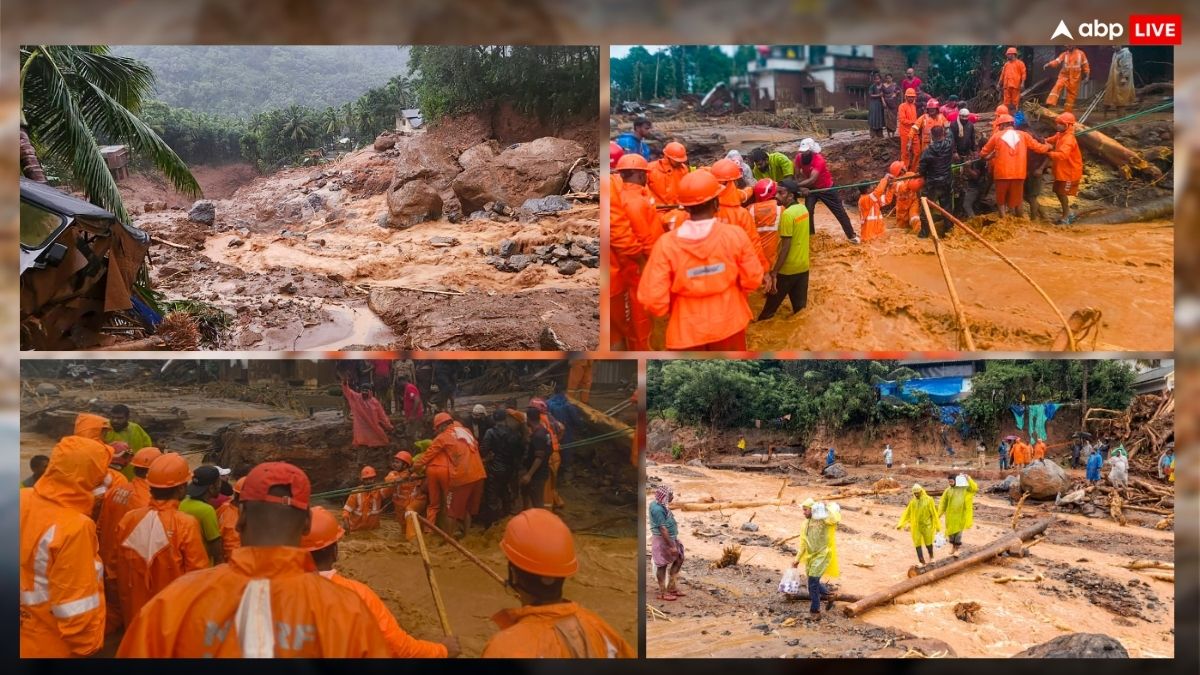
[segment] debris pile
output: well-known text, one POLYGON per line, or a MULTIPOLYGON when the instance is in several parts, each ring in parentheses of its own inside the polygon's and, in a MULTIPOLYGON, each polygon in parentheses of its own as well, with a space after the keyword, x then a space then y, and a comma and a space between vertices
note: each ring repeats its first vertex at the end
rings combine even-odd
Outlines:
POLYGON ((1145 394, 1137 396, 1126 410, 1120 411, 1098 408, 1090 408, 1084 420, 1089 430, 1099 436, 1109 436, 1119 440, 1128 452, 1131 472, 1146 475, 1157 475, 1157 463, 1167 444, 1174 441, 1175 396, 1173 390, 1162 394, 1145 394))
POLYGON ((498 248, 490 249, 487 263, 502 272, 518 273, 535 264, 551 265, 556 267, 559 274, 566 276, 573 275, 585 267, 596 268, 599 264, 599 239, 574 235, 568 235, 560 241, 533 246, 523 245, 512 239, 503 239, 498 248))

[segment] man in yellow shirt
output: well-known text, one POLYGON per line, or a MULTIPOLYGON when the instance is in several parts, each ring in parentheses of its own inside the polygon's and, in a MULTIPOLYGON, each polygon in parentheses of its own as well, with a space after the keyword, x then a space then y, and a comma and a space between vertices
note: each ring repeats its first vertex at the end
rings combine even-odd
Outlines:
MULTIPOLYGON (((153 447, 153 442, 145 430, 138 423, 130 421, 130 410, 125 404, 116 404, 111 409, 109 419, 111 427, 104 432, 104 442, 110 445, 116 442, 124 442, 128 447, 127 453, 130 458, 140 450, 146 447, 153 447)), ((120 471, 128 480, 132 480, 134 476, 132 464, 126 463, 120 471)))

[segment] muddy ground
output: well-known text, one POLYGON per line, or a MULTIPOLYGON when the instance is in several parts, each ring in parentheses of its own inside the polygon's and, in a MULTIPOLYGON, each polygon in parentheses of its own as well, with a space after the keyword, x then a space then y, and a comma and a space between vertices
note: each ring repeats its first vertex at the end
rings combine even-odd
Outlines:
MULTIPOLYGON (((808 307, 793 317, 787 302, 774 319, 749 325, 747 340, 750 350, 934 350, 963 348, 941 268, 931 242, 894 228, 894 219, 885 211, 889 227, 886 237, 861 246, 850 245, 829 209, 818 204, 813 217, 818 232, 812 241, 808 307)), ((1074 311, 1092 308, 1101 314, 1094 347, 1090 339, 1084 349, 1143 351, 1171 350, 1173 343, 1173 298, 1174 222, 1167 220, 1109 225, 1057 226, 1045 221, 997 220, 993 214, 967 222, 1038 283, 1068 319, 1074 311)), ((951 234, 946 243, 946 256, 977 349, 1050 351, 1063 325, 1034 289, 998 257, 964 232, 951 234)), ((694 165, 710 163, 732 148, 745 154, 758 146, 794 155, 800 139, 814 134, 768 126, 736 126, 719 118, 655 122, 656 132, 687 144, 694 165)), ((899 152, 896 139, 871 140, 863 131, 845 131, 818 137, 837 185, 880 177, 899 152)), ((1169 195, 1169 177, 1156 186, 1126 184, 1112 169, 1093 162, 1085 153, 1086 173, 1080 197, 1074 202, 1081 215, 1091 215, 1169 195)), ((1169 113, 1165 119, 1150 116, 1141 124, 1119 125, 1106 131, 1135 148, 1141 138, 1155 145, 1171 134, 1169 113)), ((840 193, 857 232, 861 228, 856 189, 840 193)), ((1059 206, 1048 182, 1039 201, 1045 214, 1059 214, 1059 206)), ((755 292, 749 300, 756 317, 765 302, 762 292, 755 292)), ((990 133, 990 120, 976 125, 978 134, 990 133)))
POLYGON ((170 299, 194 299, 214 305, 232 316, 232 325, 222 336, 221 348, 275 350, 342 349, 346 348, 507 350, 594 349, 598 343, 598 269, 585 267, 566 277, 553 266, 536 264, 519 273, 500 272, 485 261, 504 239, 516 240, 519 253, 541 245, 598 236, 598 204, 582 202, 567 211, 529 223, 471 220, 455 224, 442 219, 398 231, 378 224, 388 213, 385 193, 393 165, 369 147, 318 167, 286 169, 267 176, 252 177, 241 164, 222 170, 197 169, 198 178, 216 207, 216 222, 212 227, 187 220, 187 205, 148 178, 134 177, 125 193, 137 225, 157 238, 150 251, 152 281, 170 299), (541 327, 551 327, 562 347, 539 337, 541 327), (435 243, 434 237, 455 239, 451 246, 435 243))
MULTIPOLYGON (((614 498, 612 482, 591 474, 588 466, 566 464, 563 469, 561 491, 567 505, 560 514, 574 532, 581 571, 566 584, 565 595, 603 616, 631 645, 637 645, 638 625, 636 492, 632 484, 619 491, 624 495, 614 498)), ((299 410, 211 395, 210 391, 233 391, 227 384, 141 387, 116 384, 89 384, 58 378, 33 378, 24 389, 21 406, 23 418, 47 406, 73 402, 81 408, 93 399, 126 403, 135 411, 134 420, 157 420, 148 430, 161 447, 186 453, 191 463, 198 466, 220 429, 234 421, 295 419, 303 414, 299 410), (37 383, 51 382, 61 389, 56 397, 34 395, 37 383), (155 427, 174 415, 184 418, 168 432, 155 433, 155 427)), ((405 541, 402 527, 389 512, 377 531, 349 533, 341 544, 337 570, 372 587, 410 634, 423 639, 440 639, 441 629, 416 544, 405 541)), ((478 656, 496 629, 490 617, 501 609, 519 604, 504 589, 434 535, 428 535, 427 542, 454 632, 461 641, 464 656, 478 656)), ((461 542, 504 577, 507 563, 498 546, 505 523, 500 521, 486 530, 475 527, 461 542)), ((27 461, 34 454, 48 454, 59 437, 23 429, 21 435, 21 475, 28 474, 27 461)), ((616 389, 596 388, 591 403, 601 409, 611 408, 629 397, 616 389)), ((475 403, 494 403, 512 394, 459 397, 456 408, 469 410, 475 403)), ((305 405, 340 407, 339 398, 314 395, 305 397, 305 405)), ((615 416, 628 423, 636 423, 636 408, 626 408, 615 416)), ((340 516, 343 499, 317 501, 340 516)), ((109 640, 104 654, 111 656, 120 640, 119 635, 109 640)))
MULTIPOLYGON (((674 511, 688 556, 681 583, 686 595, 675 602, 657 600, 652 568, 647 570, 647 600, 670 619, 647 617, 647 654, 651 657, 829 657, 900 656, 912 648, 928 656, 1007 657, 1069 631, 1102 633, 1118 639, 1134 657, 1171 657, 1174 653, 1174 585, 1117 566, 1135 559, 1174 560, 1174 534, 1152 529, 1156 516, 1138 513, 1124 528, 1109 520, 1055 512, 1052 504, 1025 504, 1020 523, 1056 516, 1058 520, 1025 558, 998 558, 911 592, 851 620, 841 615, 838 605, 817 620, 809 620, 807 601, 789 602, 776 591, 782 572, 796 556, 795 542, 775 543, 796 534, 803 515, 797 504, 806 497, 825 498, 838 490, 810 472, 754 473, 658 463, 647 468, 649 486, 665 482, 674 487, 677 501, 773 499, 780 492, 795 504, 708 512, 674 511), (712 567, 726 545, 742 546, 740 565, 718 569, 712 567), (965 602, 980 603, 973 623, 956 618, 953 606, 965 602), (994 578, 1013 575, 1042 579, 996 584, 994 578), (753 517, 757 533, 739 529, 753 517)), ((835 582, 843 592, 866 595, 901 581, 916 560, 909 533, 893 528, 908 500, 903 493, 842 499, 843 519, 837 539, 841 576, 835 582)), ((1007 498, 983 492, 991 480, 980 480, 981 490, 975 500, 975 524, 964 536, 964 553, 1009 532, 1014 508, 1007 498)), ((889 474, 906 487, 915 481, 941 486, 935 476, 956 467, 923 465, 912 470, 898 467, 889 474)), ((849 468, 861 488, 885 476, 883 465, 849 468)))

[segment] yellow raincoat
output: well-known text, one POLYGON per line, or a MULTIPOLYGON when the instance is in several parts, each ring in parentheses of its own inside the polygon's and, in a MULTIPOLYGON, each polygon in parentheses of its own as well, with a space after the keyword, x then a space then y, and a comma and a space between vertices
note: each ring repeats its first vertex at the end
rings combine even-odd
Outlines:
POLYGON ((964 531, 973 526, 973 499, 978 490, 978 486, 973 479, 968 476, 968 487, 949 487, 943 493, 938 505, 938 516, 945 515, 945 530, 948 536, 964 531))
POLYGON ((939 516, 938 506, 922 487, 919 494, 912 497, 895 527, 902 530, 906 525, 910 527, 914 546, 932 546, 935 537, 935 533, 942 530, 942 526, 939 516))
POLYGON ((796 559, 804 569, 807 576, 833 578, 840 576, 836 544, 836 526, 841 521, 840 513, 835 508, 823 522, 823 528, 820 521, 805 520, 802 526, 803 535, 800 539, 799 550, 796 559))

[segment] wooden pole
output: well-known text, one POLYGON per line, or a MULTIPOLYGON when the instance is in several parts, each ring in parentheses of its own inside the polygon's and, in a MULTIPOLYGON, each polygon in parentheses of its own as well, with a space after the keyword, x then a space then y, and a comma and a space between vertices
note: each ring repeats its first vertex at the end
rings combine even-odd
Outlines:
MULTIPOLYGON (((1102 132, 1096 131, 1085 125, 1077 122, 1075 128, 1077 141, 1081 147, 1097 154, 1106 162, 1121 171, 1128 179, 1134 171, 1158 180, 1163 175, 1160 169, 1146 160, 1138 153, 1128 148, 1102 132)), ((1031 104, 1030 111, 1055 123, 1058 118, 1058 114, 1038 104, 1031 104)))
MULTIPOLYGON (((976 232, 935 203, 933 207, 937 209, 957 226, 961 228, 995 254, 1011 267, 1025 280, 1031 285, 1055 313, 1065 328, 1067 333, 1070 351, 1079 351, 1079 347, 1069 323, 1056 305, 1042 288, 1027 274, 1010 259, 1001 252, 993 245, 976 232)), ((921 198, 924 203, 928 203, 926 198, 921 198)))
POLYGON ((435 576, 431 561, 424 540, 418 514, 410 511, 407 516, 415 531, 419 549, 424 565, 427 577, 444 634, 448 637, 453 635, 448 616, 435 576))
POLYGON ((853 617, 917 588, 953 575, 965 569, 989 560, 1006 551, 1020 548, 1022 543, 1045 531, 1055 520, 1047 519, 1016 532, 1000 537, 977 551, 939 568, 902 581, 886 589, 867 596, 862 599, 843 608, 844 616, 853 617))
POLYGON ((934 249, 938 259, 949 293, 956 319, 967 351, 975 351, 975 346, 968 327, 965 314, 960 302, 955 285, 951 276, 948 264, 945 259, 932 217, 929 208, 929 203, 927 197, 921 197, 921 201, 927 220, 929 231, 934 244, 934 249))
POLYGON ((447 533, 443 531, 428 520, 416 513, 417 519, 431 531, 439 535, 454 548, 464 555, 469 561, 473 563, 481 569, 490 577, 503 586, 506 586, 506 580, 476 556, 464 547, 447 533))

